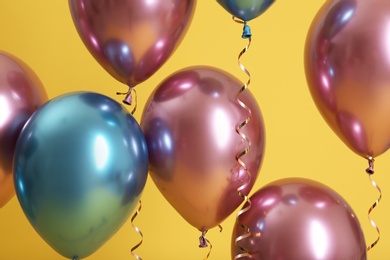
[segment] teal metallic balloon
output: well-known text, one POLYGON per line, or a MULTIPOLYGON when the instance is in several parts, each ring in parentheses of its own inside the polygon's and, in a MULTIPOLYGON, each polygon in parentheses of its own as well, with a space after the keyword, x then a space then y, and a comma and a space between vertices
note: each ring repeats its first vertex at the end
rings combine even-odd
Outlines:
POLYGON ((259 16, 265 12, 276 0, 217 0, 217 2, 231 14, 236 17, 246 22, 251 20, 259 16))
POLYGON ((148 169, 148 156, 145 138, 138 123, 121 104, 101 94, 86 92, 75 92, 52 99, 35 112, 23 129, 17 142, 14 157, 14 177, 16 193, 21 206, 30 223, 44 240, 55 250, 66 258, 79 259, 86 257, 102 246, 128 219, 139 200, 147 179, 148 169))

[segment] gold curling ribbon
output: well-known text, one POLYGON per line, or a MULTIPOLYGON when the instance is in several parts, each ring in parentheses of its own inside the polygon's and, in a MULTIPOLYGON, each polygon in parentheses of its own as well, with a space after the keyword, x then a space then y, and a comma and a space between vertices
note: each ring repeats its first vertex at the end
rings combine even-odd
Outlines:
POLYGON ((133 103, 133 93, 134 95, 134 106, 132 112, 131 110, 131 115, 135 115, 134 114, 137 108, 137 93, 134 87, 129 87, 128 91, 126 92, 116 92, 117 95, 125 95, 125 97, 122 102, 127 105, 130 105, 130 107, 133 103))
POLYGON ((221 226, 219 223, 218 227, 220 228, 220 232, 224 231, 223 230, 222 224, 221 226))
POLYGON ((131 223, 133 228, 141 237, 141 241, 138 243, 132 248, 131 249, 131 254, 138 260, 142 260, 142 258, 133 251, 140 247, 143 242, 143 235, 141 231, 138 227, 134 225, 134 219, 139 215, 142 208, 142 203, 140 199, 139 202, 139 206, 138 208, 134 214, 131 219, 131 223))
POLYGON ((238 58, 238 64, 242 70, 247 74, 248 78, 247 82, 241 87, 238 93, 237 98, 239 105, 248 111, 249 116, 242 122, 236 127, 236 132, 246 141, 248 145, 246 149, 236 155, 236 159, 237 161, 245 171, 248 177, 245 183, 237 189, 238 194, 248 205, 239 211, 236 217, 236 222, 241 228, 245 230, 244 234, 236 238, 235 242, 236 246, 240 249, 241 253, 237 254, 234 259, 238 259, 244 257, 251 257, 249 250, 239 245, 241 240, 247 239, 254 236, 258 237, 261 234, 252 234, 249 227, 248 227, 239 220, 239 217, 246 212, 251 208, 251 202, 248 196, 247 196, 242 192, 245 188, 249 186, 251 181, 251 174, 245 163, 240 159, 250 151, 251 146, 251 142, 249 139, 241 130, 251 120, 252 114, 250 108, 240 99, 240 95, 247 89, 251 81, 251 77, 250 73, 246 68, 241 62, 241 58, 243 54, 247 52, 250 46, 251 42, 251 36, 249 28, 245 22, 233 16, 233 20, 238 23, 244 24, 244 32, 242 38, 248 39, 248 43, 243 50, 239 53, 238 58))
POLYGON ((382 198, 382 193, 380 188, 372 178, 371 177, 373 173, 374 175, 374 160, 371 156, 369 157, 368 158, 369 168, 366 169, 366 173, 369 175, 369 179, 372 185, 377 189, 379 193, 379 197, 378 198, 369 209, 368 212, 368 218, 372 226, 376 229, 378 236, 376 240, 369 246, 367 247, 367 251, 371 250, 379 241, 380 239, 380 230, 376 224, 370 216, 371 213, 374 208, 378 205, 382 198))

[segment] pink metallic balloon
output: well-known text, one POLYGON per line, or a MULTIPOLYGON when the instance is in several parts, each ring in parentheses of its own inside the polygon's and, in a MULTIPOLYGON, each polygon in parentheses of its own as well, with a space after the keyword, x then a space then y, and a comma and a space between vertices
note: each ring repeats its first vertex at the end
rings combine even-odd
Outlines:
POLYGON ((147 79, 152 75, 165 63, 181 42, 188 28, 194 13, 196 0, 160 0, 156 1, 144 0, 69 0, 70 9, 75 26, 83 42, 92 55, 107 72, 121 82, 133 87, 147 79))
POLYGON ((390 1, 384 0, 337 0, 332 1, 328 0, 324 4, 313 21, 308 35, 305 50, 305 65, 307 81, 315 104, 327 123, 346 145, 353 151, 363 157, 375 157, 383 153, 389 148, 390 142, 390 27, 389 19, 390 13, 390 1))
POLYGON ((4 51, 0 51, 0 207, 2 207, 12 198, 15 193, 12 170, 12 163, 14 150, 17 139, 22 128, 33 112, 39 108, 42 104, 48 100, 47 94, 40 80, 30 67, 18 58, 4 51))
POLYGON ((203 66, 198 66, 181 70, 166 78, 155 90, 149 98, 142 115, 141 126, 144 132, 148 147, 150 175, 160 191, 169 202, 187 222, 201 231, 205 231, 218 225, 238 207, 243 201, 236 189, 246 183, 250 184, 242 192, 248 194, 256 179, 262 162, 265 141, 263 119, 255 98, 246 90, 239 95, 240 99, 251 109, 252 119, 241 129, 251 142, 251 150, 241 158, 248 168, 251 177, 241 168, 236 159, 236 155, 245 150, 248 144, 236 131, 236 127, 249 116, 249 112, 239 105, 237 97, 242 84, 230 74, 215 68, 203 66))
MULTIPOLYGON (((250 228, 252 233, 261 235, 242 239, 237 242, 238 245, 251 253, 251 257, 244 259, 276 259, 285 260, 308 259, 312 260, 316 259, 337 260, 343 259, 348 260, 366 260, 366 250, 365 239, 359 222, 353 210, 343 198, 330 188, 318 182, 307 179, 297 178, 287 178, 272 182, 255 192, 250 198, 252 205, 250 210, 239 216, 238 220, 250 228)), ((236 239, 244 234, 244 230, 236 223, 232 237, 231 246, 233 259, 242 252, 236 245, 236 239)))

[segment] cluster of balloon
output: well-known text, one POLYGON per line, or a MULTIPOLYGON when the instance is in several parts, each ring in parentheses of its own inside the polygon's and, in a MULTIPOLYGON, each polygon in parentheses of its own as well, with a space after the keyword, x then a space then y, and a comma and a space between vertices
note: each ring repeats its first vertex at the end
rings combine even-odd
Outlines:
POLYGON ((169 58, 181 42, 190 24, 195 10, 196 0, 161 0, 157 1, 141 0, 69 0, 70 9, 75 26, 82 40, 89 51, 101 66, 113 77, 124 84, 128 85, 129 89, 123 102, 127 104, 132 104, 132 91, 135 86, 152 76, 169 58))
POLYGON ((248 249, 249 253, 245 255, 240 252, 236 246, 236 239, 242 235, 243 231, 237 226, 233 231, 231 246, 232 259, 250 256, 248 259, 354 259, 367 260, 365 240, 359 221, 353 210, 343 198, 330 188, 316 181, 300 178, 287 178, 275 181, 261 188, 251 196, 252 208, 245 214, 240 216, 240 220, 248 224, 251 229, 260 236, 252 236, 240 241, 240 246, 248 249))
POLYGON ((21 132, 16 145, 14 157, 14 177, 16 193, 21 206, 28 220, 40 236, 57 252, 67 258, 76 259, 87 257, 104 244, 126 221, 138 202, 146 182, 148 171, 148 157, 146 141, 139 125, 130 113, 119 103, 103 95, 89 92, 73 92, 54 98, 38 109, 30 118, 21 132))
MULTIPOLYGON (((242 159, 252 174, 250 177, 236 160, 236 155, 245 149, 247 144, 236 132, 236 125, 248 117, 248 111, 240 106, 237 102, 237 93, 241 86, 239 80, 221 69, 205 66, 195 66, 180 70, 166 78, 154 91, 147 102, 142 115, 141 126, 144 132, 149 152, 149 171, 152 179, 165 198, 188 223, 202 232, 200 239, 200 246, 205 247, 210 243, 205 237, 206 231, 218 225, 236 209, 244 201, 235 193, 239 187, 248 182, 248 178, 256 179, 262 162, 265 143, 265 135, 262 114, 255 99, 249 91, 242 93, 242 99, 252 111, 251 123, 244 128, 243 132, 252 142, 251 152, 242 159)), ((242 194, 248 194, 253 186, 253 181, 242 190, 242 194)))
MULTIPOLYGON (((390 146, 390 56, 389 27, 388 18, 390 14, 390 2, 385 0, 341 0, 339 1, 326 1, 315 17, 308 33, 305 48, 305 66, 307 82, 313 99, 321 114, 330 127, 343 142, 355 153, 368 160, 369 167, 366 171, 369 175, 371 182, 379 193, 379 197, 371 207, 368 214, 381 200, 381 190, 371 177, 374 172, 374 158, 387 151, 390 146)), ((377 243, 379 239, 379 228, 370 220, 378 232, 378 238, 368 249, 377 243)))
POLYGON ((48 99, 46 92, 40 80, 31 68, 23 61, 9 53, 0 50, 0 208, 4 206, 15 194, 12 170, 12 164, 16 142, 23 127, 32 114, 48 99))

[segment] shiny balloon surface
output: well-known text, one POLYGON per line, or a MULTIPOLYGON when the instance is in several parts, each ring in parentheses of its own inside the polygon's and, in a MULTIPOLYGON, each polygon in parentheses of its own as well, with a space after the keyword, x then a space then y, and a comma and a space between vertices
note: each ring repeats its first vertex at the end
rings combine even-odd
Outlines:
POLYGON ((341 0, 337 1, 326 1, 314 19, 307 37, 305 52, 305 65, 307 82, 314 101, 321 114, 330 127, 351 150, 363 157, 375 157, 385 152, 390 145, 390 29, 389 19, 390 15, 390 2, 386 0, 341 0))
POLYGON ((236 155, 244 151, 248 144, 236 131, 236 127, 249 117, 249 112, 240 105, 237 100, 238 94, 242 84, 230 74, 216 68, 204 66, 185 68, 169 76, 157 87, 148 100, 143 113, 141 124, 148 145, 150 164, 150 174, 157 187, 167 200, 181 215, 190 224, 200 230, 205 231, 219 224, 228 216, 244 201, 238 194, 236 189, 247 183, 247 188, 243 190, 243 194, 248 194, 257 178, 263 157, 265 137, 263 120, 261 112, 255 99, 247 89, 239 97, 251 110, 251 120, 242 129, 243 133, 248 137, 251 143, 251 150, 241 158, 250 172, 250 180, 248 175, 237 162, 236 155))
POLYGON ((244 21, 249 21, 259 16, 265 12, 276 0, 217 0, 218 3, 227 11, 234 16, 244 21))
POLYGON ((0 208, 4 206, 15 194, 12 171, 12 164, 15 145, 21 130, 28 119, 42 104, 48 100, 46 92, 41 82, 36 74, 28 65, 18 58, 7 52, 0 51, 0 208))
POLYGON ((76 29, 85 45, 92 55, 105 70, 112 76, 123 83, 133 87, 147 79, 152 75, 164 64, 179 45, 187 31, 195 10, 196 0, 160 0, 156 1, 144 0, 69 0, 70 9, 76 29))
POLYGON ((30 223, 45 241, 60 254, 68 258, 78 257, 83 258, 91 254, 106 242, 126 221, 139 200, 147 178, 148 164, 147 146, 140 127, 134 118, 117 102, 101 94, 86 92, 74 92, 53 99, 40 108, 32 117, 22 131, 16 147, 14 164, 16 192, 21 206, 30 223))
MULTIPOLYGON (((252 256, 247 259, 266 260, 270 259, 291 260, 303 259, 352 260, 367 260, 365 239, 359 222, 355 213, 345 200, 333 190, 326 186, 313 180, 298 178, 287 178, 272 182, 255 192, 250 198, 252 205, 250 210, 240 216, 239 221, 251 229, 252 233, 261 235, 243 239, 237 242, 239 246, 251 252, 252 256)), ((231 240, 232 259, 242 252, 236 245, 236 239, 244 234, 244 230, 236 223, 231 240)))

